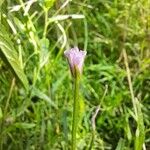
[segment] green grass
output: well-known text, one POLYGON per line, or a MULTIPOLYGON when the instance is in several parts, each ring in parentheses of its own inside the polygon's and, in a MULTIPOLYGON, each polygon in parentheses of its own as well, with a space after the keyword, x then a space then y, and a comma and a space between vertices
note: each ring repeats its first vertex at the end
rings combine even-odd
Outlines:
POLYGON ((80 49, 87 50, 87 56, 85 61, 81 87, 80 104, 79 110, 80 114, 78 126, 77 142, 78 150, 90 149, 97 150, 150 150, 150 43, 150 4, 149 0, 86 0, 82 1, 46 0, 35 0, 31 5, 31 1, 15 0, 1 0, 0 3, 0 98, 0 150, 57 150, 61 149, 66 150, 71 149, 71 135, 72 121, 73 101, 72 80, 68 65, 63 53, 67 49, 71 47, 78 46, 80 49))

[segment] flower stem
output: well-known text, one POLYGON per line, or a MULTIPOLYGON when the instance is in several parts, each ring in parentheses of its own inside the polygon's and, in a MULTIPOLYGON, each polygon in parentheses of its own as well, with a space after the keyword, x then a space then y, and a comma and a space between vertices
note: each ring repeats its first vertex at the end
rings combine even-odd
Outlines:
POLYGON ((77 130, 78 120, 78 116, 79 102, 79 87, 80 79, 77 69, 75 69, 74 85, 74 98, 73 113, 73 117, 72 132, 72 150, 76 150, 76 136, 77 130))

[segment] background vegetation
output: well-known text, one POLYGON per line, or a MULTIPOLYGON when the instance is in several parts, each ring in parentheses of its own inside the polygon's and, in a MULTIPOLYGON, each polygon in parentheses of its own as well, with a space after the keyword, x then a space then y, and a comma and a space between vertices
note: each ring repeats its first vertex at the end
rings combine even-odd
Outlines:
POLYGON ((0 150, 53 150, 62 149, 66 150, 70 148, 73 98, 72 91, 72 79, 69 71, 67 62, 63 55, 64 50, 77 46, 81 49, 87 50, 87 55, 85 63, 81 87, 80 112, 80 122, 78 126, 78 150, 86 149, 101 150, 107 149, 115 150, 142 150, 150 150, 150 50, 150 0, 144 0, 78 0, 74 1, 68 0, 0 0, 0 108, 0 150))

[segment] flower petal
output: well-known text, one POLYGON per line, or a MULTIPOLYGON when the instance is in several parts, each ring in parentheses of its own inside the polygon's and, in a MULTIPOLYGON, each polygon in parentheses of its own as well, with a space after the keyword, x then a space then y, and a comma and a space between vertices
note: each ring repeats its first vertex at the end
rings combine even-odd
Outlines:
POLYGON ((75 68, 77 68, 80 73, 81 74, 82 74, 82 70, 84 61, 86 55, 86 51, 79 50, 78 47, 76 47, 69 50, 66 50, 64 53, 64 54, 68 60, 69 65, 72 73, 74 77, 75 68))

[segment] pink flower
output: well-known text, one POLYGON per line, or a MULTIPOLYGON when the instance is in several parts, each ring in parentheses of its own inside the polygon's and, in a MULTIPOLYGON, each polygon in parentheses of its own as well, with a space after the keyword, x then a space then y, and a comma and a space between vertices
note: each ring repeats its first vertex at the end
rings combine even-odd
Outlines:
POLYGON ((78 47, 76 47, 69 50, 66 50, 64 53, 65 57, 69 60, 68 61, 72 75, 75 76, 75 69, 77 69, 77 70, 81 75, 82 73, 83 65, 85 57, 87 52, 85 51, 79 50, 78 47))

